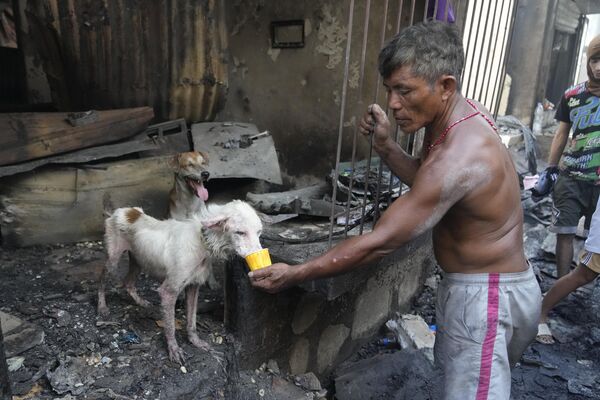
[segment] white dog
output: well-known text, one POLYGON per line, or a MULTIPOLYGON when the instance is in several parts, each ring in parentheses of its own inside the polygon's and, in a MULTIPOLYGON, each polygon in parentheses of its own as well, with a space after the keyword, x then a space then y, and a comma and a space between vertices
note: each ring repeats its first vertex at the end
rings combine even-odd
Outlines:
POLYGON ((163 281, 158 290, 160 297, 164 323, 164 328, 170 359, 181 364, 184 360, 184 353, 175 340, 175 302, 181 291, 186 288, 187 331, 190 342, 197 347, 209 351, 209 344, 198 337, 196 329, 196 312, 199 285, 205 283, 209 276, 213 260, 224 259, 234 252, 243 257, 262 248, 259 239, 262 229, 262 224, 255 210, 244 201, 235 200, 224 205, 209 205, 205 212, 188 220, 180 221, 172 219, 161 221, 145 214, 141 208, 118 208, 105 222, 105 244, 108 256, 107 262, 102 272, 98 293, 98 313, 104 316, 108 314, 105 297, 106 272, 116 269, 122 253, 129 250, 138 262, 131 264, 124 284, 128 292, 137 304, 145 307, 150 304, 138 295, 135 288, 135 280, 140 268, 145 272, 163 281))

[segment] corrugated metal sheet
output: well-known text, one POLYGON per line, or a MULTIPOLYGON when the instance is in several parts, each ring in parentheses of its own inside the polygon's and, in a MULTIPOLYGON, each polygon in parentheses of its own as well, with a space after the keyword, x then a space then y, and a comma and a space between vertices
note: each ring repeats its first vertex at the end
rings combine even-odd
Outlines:
POLYGON ((223 0, 43 0, 43 6, 28 10, 57 30, 63 60, 62 67, 68 85, 71 104, 83 109, 129 107, 146 105, 153 106, 158 120, 184 118, 190 121, 211 121, 223 103, 227 86, 227 72, 224 53, 227 46, 223 0))

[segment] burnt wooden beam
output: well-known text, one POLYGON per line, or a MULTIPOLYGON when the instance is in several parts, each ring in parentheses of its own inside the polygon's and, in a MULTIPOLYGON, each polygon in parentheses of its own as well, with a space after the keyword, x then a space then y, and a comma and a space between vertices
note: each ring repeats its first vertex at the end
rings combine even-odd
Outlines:
POLYGON ((79 126, 72 126, 68 121, 69 113, 10 113, 0 114, 0 165, 6 165, 54 155, 116 141, 130 137, 144 130, 153 118, 154 114, 152 107, 140 107, 124 109, 97 111, 97 121, 79 126))

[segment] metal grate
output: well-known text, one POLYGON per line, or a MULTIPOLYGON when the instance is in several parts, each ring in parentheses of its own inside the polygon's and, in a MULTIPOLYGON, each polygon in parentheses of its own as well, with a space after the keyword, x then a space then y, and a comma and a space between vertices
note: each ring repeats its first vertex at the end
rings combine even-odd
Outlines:
POLYGON ((502 0, 504 1, 490 2, 468 1, 463 38, 463 42, 465 49, 465 66, 462 79, 463 85, 462 93, 467 97, 477 100, 484 105, 497 117, 501 101, 506 74, 506 65, 510 49, 510 42, 515 13, 518 0, 502 0))
MULTIPOLYGON (((344 118, 347 112, 348 78, 351 61, 354 15, 360 11, 364 11, 363 30, 359 58, 359 75, 358 92, 360 99, 367 99, 371 102, 382 104, 388 102, 380 98, 381 77, 375 67, 366 72, 366 57, 368 45, 382 47, 390 34, 389 26, 395 27, 391 34, 397 34, 402 28, 431 18, 457 24, 463 30, 463 43, 465 50, 465 66, 462 79, 462 94, 483 103, 496 116, 498 112, 503 90, 513 22, 518 0, 499 0, 495 2, 481 2, 473 0, 385 0, 380 19, 374 22, 371 0, 364 0, 358 4, 350 0, 346 47, 335 169, 332 173, 333 188, 329 235, 329 244, 331 248, 335 225, 343 225, 343 235, 347 236, 351 232, 361 234, 371 224, 379 218, 379 213, 404 192, 403 185, 380 159, 374 168, 372 136, 369 140, 368 154, 364 163, 357 160, 358 124, 355 125, 352 137, 352 150, 346 184, 340 182, 341 155, 343 146, 344 118), (372 98, 364 90, 365 74, 376 74, 375 92, 372 98), (339 187, 343 187, 347 198, 344 202, 344 212, 334 213, 338 202, 339 187), (356 189, 358 164, 366 165, 362 177, 362 196, 356 189), (370 23, 379 29, 374 36, 369 27, 370 23)), ((414 155, 420 153, 423 131, 407 137, 401 135, 401 131, 397 127, 394 138, 408 152, 414 155)))

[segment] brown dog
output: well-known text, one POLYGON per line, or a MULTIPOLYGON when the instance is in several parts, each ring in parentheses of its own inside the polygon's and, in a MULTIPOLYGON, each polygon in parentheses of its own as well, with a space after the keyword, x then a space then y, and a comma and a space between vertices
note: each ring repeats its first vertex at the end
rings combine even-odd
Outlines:
POLYGON ((175 170, 175 180, 173 188, 170 192, 169 217, 174 219, 181 220, 189 219, 198 213, 206 209, 205 203, 208 199, 208 192, 204 185, 209 178, 210 174, 208 170, 208 157, 206 153, 197 151, 178 153, 171 162, 175 170))

